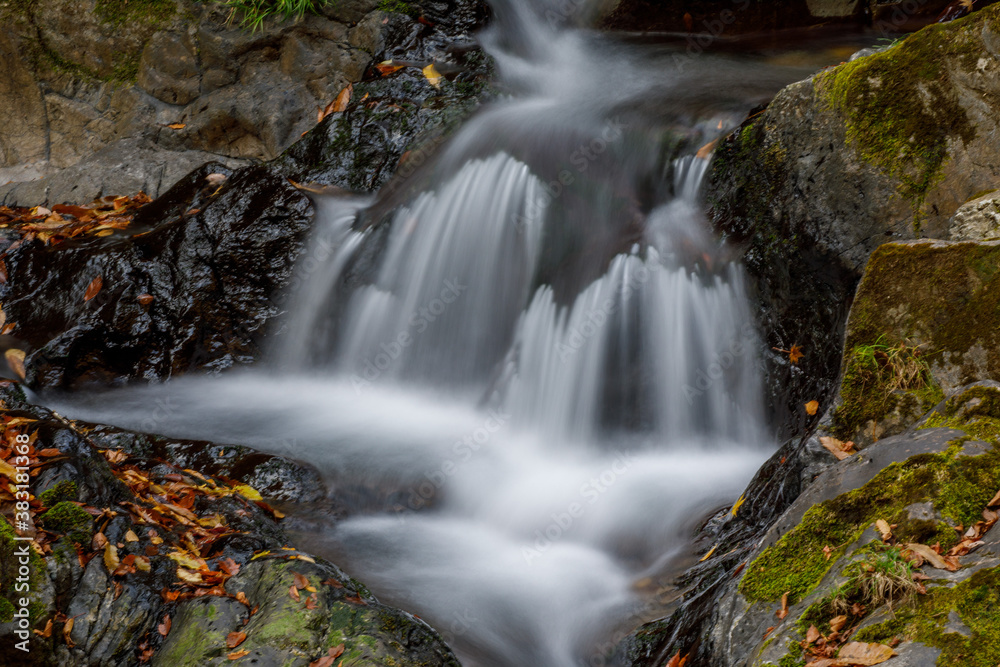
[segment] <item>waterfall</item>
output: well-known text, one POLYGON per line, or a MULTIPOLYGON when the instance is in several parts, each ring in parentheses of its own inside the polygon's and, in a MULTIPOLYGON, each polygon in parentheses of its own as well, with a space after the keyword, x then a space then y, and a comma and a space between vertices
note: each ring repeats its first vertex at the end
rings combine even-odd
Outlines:
MULTIPOLYGON (((417 613, 441 631, 468 667, 566 667, 595 663, 617 627, 633 627, 650 613, 638 582, 655 580, 685 548, 693 523, 731 504, 772 447, 762 415, 757 337, 742 270, 708 228, 700 193, 709 162, 693 154, 760 101, 747 74, 731 61, 707 56, 675 68, 676 52, 639 47, 571 28, 590 6, 505 0, 495 3, 498 19, 484 39, 511 94, 464 123, 424 175, 425 189, 386 214, 371 198, 321 198, 313 237, 297 273, 284 333, 261 368, 122 391, 113 396, 77 396, 55 402, 68 415, 186 438, 241 444, 308 462, 323 474, 332 496, 348 506, 349 516, 338 522, 295 508, 314 528, 296 536, 297 543, 335 560, 385 600, 417 613), (168 400, 170 409, 149 425, 145 409, 155 400, 168 400), (561 11, 566 21, 548 21, 548 11, 561 11)), ((774 89, 772 76, 759 89, 774 89)))

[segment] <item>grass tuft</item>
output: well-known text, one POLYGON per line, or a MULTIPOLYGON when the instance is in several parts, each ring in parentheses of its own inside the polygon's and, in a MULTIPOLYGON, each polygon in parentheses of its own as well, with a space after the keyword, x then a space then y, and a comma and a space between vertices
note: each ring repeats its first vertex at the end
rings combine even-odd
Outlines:
POLYGON ((300 19, 307 13, 319 13, 321 8, 331 0, 225 0, 225 4, 231 9, 230 21, 234 20, 237 14, 241 15, 240 26, 255 32, 263 29, 263 25, 266 19, 273 16, 280 16, 283 20, 300 19))

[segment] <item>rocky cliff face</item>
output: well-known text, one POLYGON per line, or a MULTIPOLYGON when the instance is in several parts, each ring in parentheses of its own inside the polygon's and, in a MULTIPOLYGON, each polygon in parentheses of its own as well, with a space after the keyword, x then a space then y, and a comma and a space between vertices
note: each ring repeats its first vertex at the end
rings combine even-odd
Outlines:
POLYGON ((258 33, 243 29, 224 4, 180 0, 90 0, 86 2, 9 2, 0 9, 0 80, 0 119, 0 183, 0 202, 9 205, 83 203, 103 194, 121 194, 142 190, 155 197, 189 171, 212 159, 233 167, 252 161, 273 159, 316 125, 318 110, 326 107, 347 85, 361 81, 371 63, 394 43, 424 41, 422 33, 441 32, 436 26, 441 13, 450 39, 437 41, 441 52, 427 52, 428 61, 448 58, 442 46, 475 27, 483 15, 458 23, 447 15, 467 11, 454 2, 430 3, 428 10, 392 2, 393 11, 382 11, 380 0, 341 0, 324 6, 322 15, 308 15, 298 21, 268 20, 258 33), (415 19, 424 12, 433 17, 420 24, 415 19))

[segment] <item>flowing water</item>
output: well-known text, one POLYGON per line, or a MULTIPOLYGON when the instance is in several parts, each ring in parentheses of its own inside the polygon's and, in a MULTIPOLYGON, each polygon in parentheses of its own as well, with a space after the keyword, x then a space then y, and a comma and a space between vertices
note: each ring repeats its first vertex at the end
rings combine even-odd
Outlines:
POLYGON ((295 298, 284 336, 261 368, 209 378, 190 378, 106 397, 65 399, 56 406, 72 416, 181 437, 245 444, 308 462, 320 470, 348 517, 333 521, 299 507, 300 543, 332 558, 384 600, 415 612, 441 631, 467 665, 563 667, 599 663, 616 630, 628 629, 650 614, 643 584, 683 554, 695 522, 733 501, 772 448, 762 416, 759 345, 740 267, 706 227, 699 195, 708 161, 692 154, 804 71, 721 56, 693 56, 685 48, 629 44, 572 27, 563 9, 525 0, 500 0, 484 45, 496 59, 507 96, 467 121, 422 176, 427 187, 393 211, 380 210, 378 198, 333 198, 320 201, 315 237, 306 255, 313 268, 295 298), (146 412, 156 398, 166 407, 154 420, 146 412))

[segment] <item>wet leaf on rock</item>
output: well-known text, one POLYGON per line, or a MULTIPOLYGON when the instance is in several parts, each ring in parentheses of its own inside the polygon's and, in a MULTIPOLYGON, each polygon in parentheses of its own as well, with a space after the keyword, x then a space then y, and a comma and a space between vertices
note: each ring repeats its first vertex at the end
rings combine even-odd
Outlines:
POLYGON ((103 278, 99 275, 92 280, 87 286, 84 297, 84 301, 87 302, 93 299, 101 291, 103 284, 103 278))
POLYGON ((235 648, 245 641, 247 637, 246 633, 242 632, 232 632, 228 634, 226 641, 227 647, 231 649, 235 648))
POLYGON ((164 617, 161 623, 157 625, 157 629, 160 635, 165 637, 169 634, 171 627, 171 618, 169 614, 164 616, 164 617))

